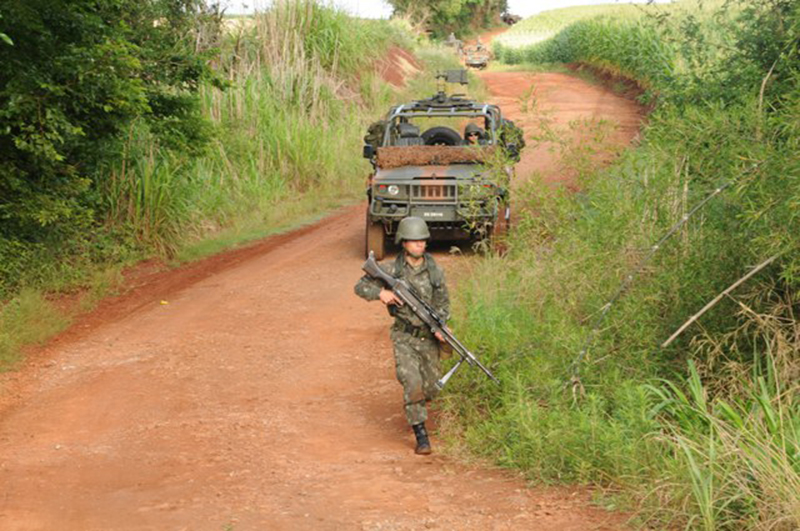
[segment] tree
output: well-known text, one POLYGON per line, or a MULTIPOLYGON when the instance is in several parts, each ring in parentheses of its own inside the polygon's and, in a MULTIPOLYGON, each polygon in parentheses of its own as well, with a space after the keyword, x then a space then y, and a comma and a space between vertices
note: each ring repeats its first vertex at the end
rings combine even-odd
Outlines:
POLYGON ((488 28, 499 23, 499 16, 507 10, 507 0, 388 0, 394 9, 396 15, 407 16, 415 23, 424 25, 434 36, 443 37, 452 32, 459 34, 466 32, 488 28))
POLYGON ((200 117, 197 90, 199 81, 210 73, 205 56, 196 49, 190 33, 206 9, 204 0, 27 0, 23 2, 4 0, 0 4, 0 144, 0 293, 5 279, 15 276, 24 265, 24 256, 41 247, 62 245, 69 234, 88 229, 96 218, 92 193, 100 163, 121 157, 117 142, 134 119, 145 122, 167 144, 195 145, 199 140, 194 132, 200 117))

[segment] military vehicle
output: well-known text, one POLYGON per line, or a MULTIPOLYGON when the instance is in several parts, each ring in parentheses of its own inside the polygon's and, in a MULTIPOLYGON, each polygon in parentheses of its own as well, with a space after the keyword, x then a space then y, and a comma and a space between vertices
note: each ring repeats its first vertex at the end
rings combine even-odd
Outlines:
POLYGON ((483 44, 479 38, 478 38, 475 45, 467 46, 462 49, 462 56, 464 61, 464 65, 469 68, 482 69, 486 68, 492 56, 491 52, 488 47, 483 44))
POLYGON ((510 218, 509 197, 507 187, 524 141, 521 130, 503 118, 500 108, 491 104, 477 102, 459 94, 446 95, 445 82, 467 85, 467 73, 462 69, 439 74, 439 92, 432 97, 391 107, 384 119, 372 124, 365 138, 364 157, 371 161, 375 172, 368 178, 365 250, 365 255, 374 252, 377 259, 382 259, 393 239, 399 221, 408 216, 418 216, 427 221, 433 240, 495 239, 507 229, 510 218), (471 139, 466 139, 456 130, 462 128, 471 139))
POLYGON ((465 66, 481 70, 487 67, 491 57, 490 51, 486 47, 469 46, 464 48, 462 52, 465 66))

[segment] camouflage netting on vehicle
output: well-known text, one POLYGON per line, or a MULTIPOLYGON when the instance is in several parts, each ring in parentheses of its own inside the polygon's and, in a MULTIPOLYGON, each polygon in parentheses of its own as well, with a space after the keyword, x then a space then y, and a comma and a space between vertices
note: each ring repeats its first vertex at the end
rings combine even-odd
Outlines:
POLYGON ((385 129, 387 125, 387 120, 380 120, 375 122, 374 122, 369 126, 367 134, 364 138, 364 143, 374 146, 380 146, 383 140, 385 129))
POLYGON ((495 151, 495 147, 462 147, 440 146, 414 146, 412 147, 383 147, 378 149, 376 160, 378 167, 386 169, 408 166, 443 165, 466 163, 485 162, 493 156, 495 151))

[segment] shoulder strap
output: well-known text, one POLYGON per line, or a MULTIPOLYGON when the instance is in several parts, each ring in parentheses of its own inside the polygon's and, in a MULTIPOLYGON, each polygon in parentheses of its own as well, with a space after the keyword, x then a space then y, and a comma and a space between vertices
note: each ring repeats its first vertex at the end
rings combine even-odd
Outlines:
POLYGON ((425 253, 426 264, 428 269, 429 277, 434 288, 438 289, 442 286, 444 278, 441 270, 438 266, 433 258, 429 253, 425 253))
POLYGON ((404 256, 402 252, 398 254, 398 255, 394 262, 393 275, 396 278, 400 278, 403 272, 403 268, 405 264, 404 256))
MULTIPOLYGON (((443 275, 441 270, 434 260, 432 255, 426 252, 425 255, 425 262, 431 283, 435 289, 439 289, 442 285, 444 281, 443 275)), ((395 260, 393 274, 397 278, 401 278, 405 264, 404 254, 400 253, 395 260)))

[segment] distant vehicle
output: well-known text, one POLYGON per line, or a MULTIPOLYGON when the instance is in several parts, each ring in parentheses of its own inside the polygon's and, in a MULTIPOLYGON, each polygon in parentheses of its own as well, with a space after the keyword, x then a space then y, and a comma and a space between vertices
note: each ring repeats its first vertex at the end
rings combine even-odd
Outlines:
POLYGON ((393 106, 383 119, 372 124, 365 138, 364 157, 371 161, 375 170, 368 180, 368 207, 366 217, 365 254, 373 251, 377 259, 383 259, 400 220, 408 216, 417 216, 427 221, 433 240, 483 239, 502 234, 509 225, 510 209, 507 186, 513 172, 511 162, 519 161, 519 152, 524 145, 522 131, 503 117, 499 106, 467 99, 461 95, 446 95, 445 82, 467 84, 466 70, 454 70, 438 75, 440 86, 438 93, 429 98, 393 106), (463 137, 456 128, 462 127, 466 133, 463 137))
POLYGON ((471 46, 465 47, 463 51, 464 63, 468 68, 482 69, 486 68, 491 58, 491 52, 484 46, 478 45, 476 46, 471 46))
POLYGON ((506 24, 510 26, 515 24, 521 21, 522 17, 517 15, 513 15, 507 12, 501 15, 501 20, 506 24))

